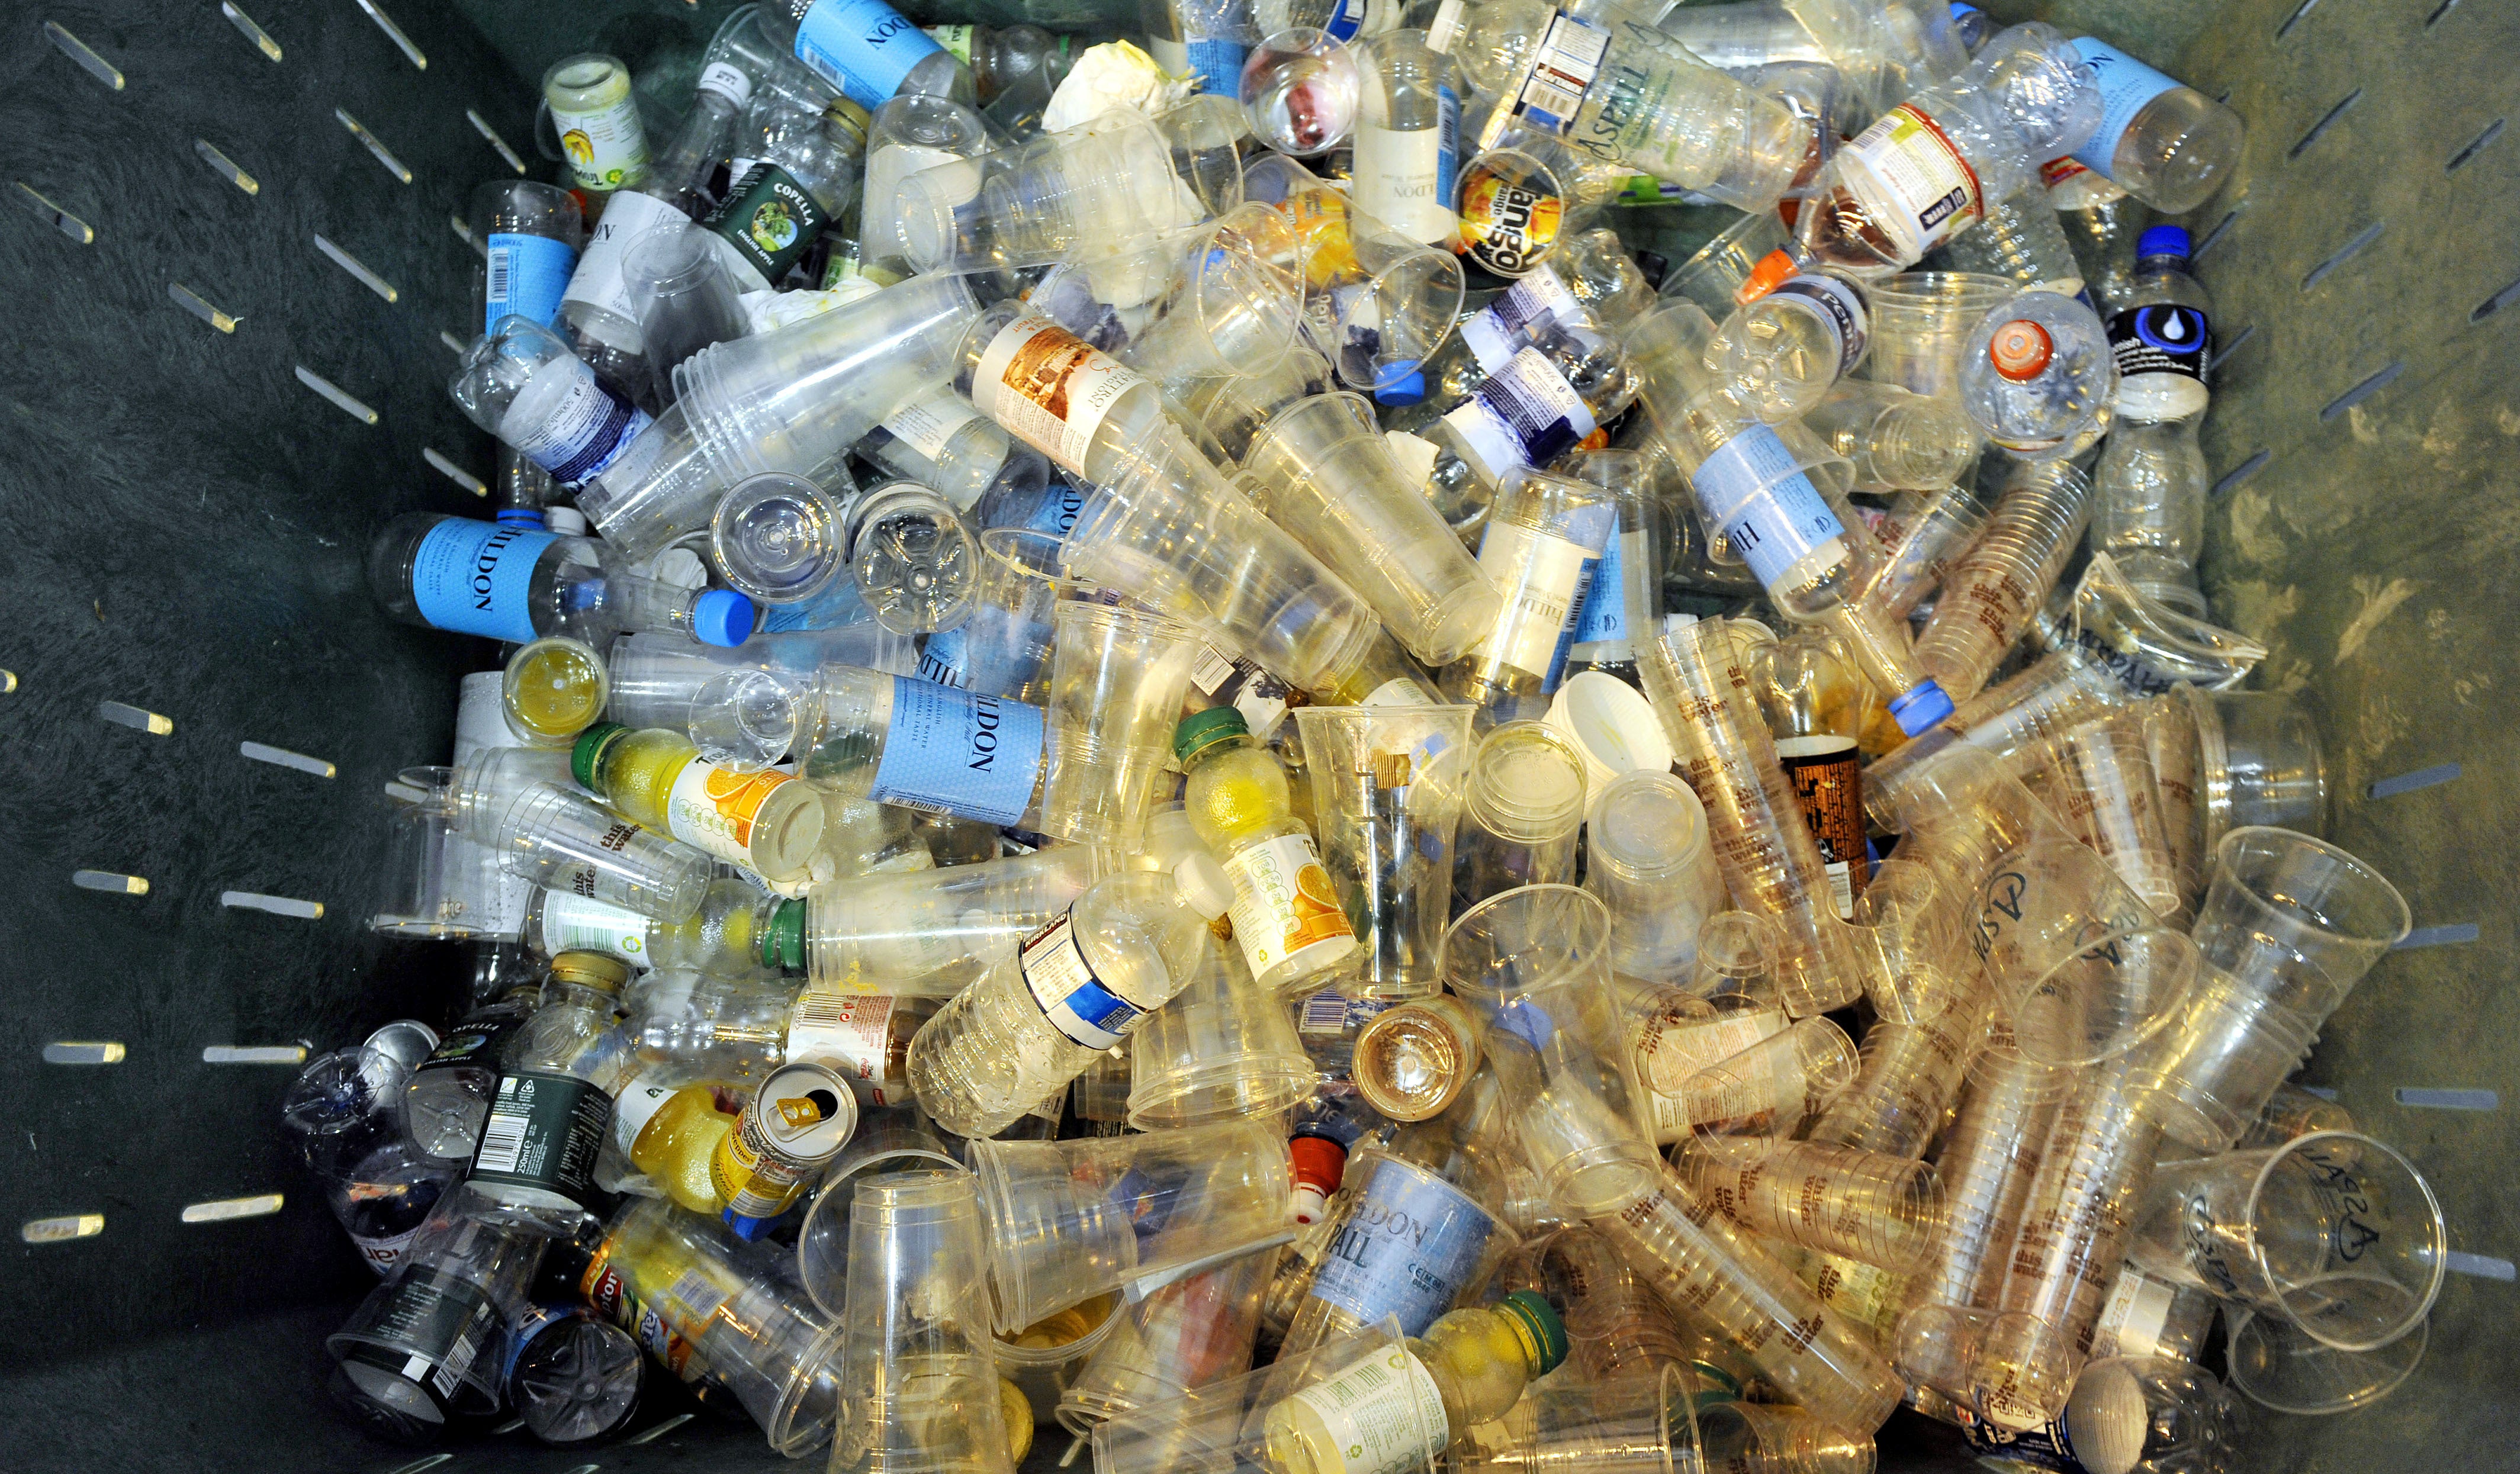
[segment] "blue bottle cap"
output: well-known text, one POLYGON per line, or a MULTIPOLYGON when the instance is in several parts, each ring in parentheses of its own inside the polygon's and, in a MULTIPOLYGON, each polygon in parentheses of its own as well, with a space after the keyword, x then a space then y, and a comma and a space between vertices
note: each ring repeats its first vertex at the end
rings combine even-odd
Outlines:
POLYGON ((1889 709, 1904 735, 1913 737, 1931 729, 1955 713, 1955 703, 1935 681, 1929 678, 1889 703, 1889 709))
POLYGON ((1951 15, 1957 20, 1982 13, 1977 7, 1957 0, 1953 0, 1949 7, 1951 15))
POLYGON ((2168 256, 2185 260, 2191 255, 2191 237, 2184 227, 2177 225, 2157 225, 2145 229, 2139 236, 2137 252, 2138 259, 2168 256))
POLYGON ((1376 387, 1372 395, 1377 403, 1388 405, 1407 405, 1421 402, 1425 396, 1425 386, 1422 372, 1414 369, 1390 382, 1376 387))
POLYGON ((755 629, 756 607, 747 596, 729 590, 711 590, 701 595, 694 607, 694 634, 702 644, 731 648, 742 645, 755 629))
POLYGON ((498 525, 542 530, 548 525, 543 512, 539 509, 520 507, 509 507, 498 510, 495 518, 498 525))

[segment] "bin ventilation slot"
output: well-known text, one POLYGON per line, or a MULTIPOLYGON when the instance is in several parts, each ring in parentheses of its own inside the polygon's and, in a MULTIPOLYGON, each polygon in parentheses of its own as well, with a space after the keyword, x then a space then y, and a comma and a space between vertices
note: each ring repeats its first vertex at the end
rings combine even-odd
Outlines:
POLYGON ((2452 12, 2459 4, 2461 0, 2441 0, 2440 4, 2430 13, 2425 22, 2425 28, 2430 29, 2452 12))
POLYGON ((398 290, 321 234, 314 234, 313 239, 316 247, 336 264, 351 275, 389 304, 398 302, 398 290))
POLYGON ((103 1214, 82 1214, 31 1220, 23 1223, 19 1230, 22 1240, 30 1244, 61 1242, 95 1236, 102 1232, 105 1222, 103 1214))
POLYGON ((2479 322, 2520 299, 2520 281, 2515 281, 2482 302, 2471 311, 2469 318, 2471 324, 2479 322))
POLYGON ((336 117, 371 154, 377 160, 396 176, 399 181, 407 185, 413 183, 414 175, 373 133, 343 110, 336 108, 336 117))
POLYGON ((2472 140, 2450 158, 2445 165, 2445 173, 2453 172, 2465 164, 2481 151, 2498 139, 2505 127, 2505 119, 2498 117, 2489 124, 2472 140))
POLYGON ((248 196, 258 196, 259 183, 219 149, 205 140, 197 138, 194 146, 196 154, 219 175, 248 196))
POLYGON ((107 871, 88 870, 74 871, 71 878, 74 885, 80 888, 112 894, 138 896, 149 894, 150 883, 145 877, 107 871))
POLYGON ((521 157, 477 110, 467 108, 466 116, 477 133, 494 148, 517 174, 521 175, 527 173, 527 166, 521 157))
POLYGON ((126 1048, 119 1042, 86 1042, 65 1041, 45 1045, 41 1056, 46 1063, 60 1065, 105 1065, 120 1063, 126 1058, 126 1048))
POLYGON ((44 33, 60 51, 92 75, 115 91, 124 90, 126 83, 122 72, 82 41, 58 23, 48 20, 43 24, 44 33))
POLYGON ((2375 782, 2367 787, 2367 796, 2374 799, 2391 797, 2454 781, 2461 776, 2461 764, 2451 763, 2413 771, 2375 782))
POLYGON ((279 43, 252 20, 228 0, 222 0, 221 12, 236 29, 249 40, 274 64, 283 61, 283 51, 279 43))
POLYGON ((2191 262, 2202 257, 2209 250, 2224 237, 2235 222, 2240 211, 2236 208, 2226 215, 2221 221, 2198 242, 2191 252, 2191 262))
POLYGON ((477 253, 486 253, 482 245, 475 237, 470 227, 460 214, 449 213, 449 223, 455 235, 477 253))
POLYGON ((263 743, 248 740, 240 743, 240 755, 249 760, 287 768, 325 779, 337 777, 337 767, 331 762, 263 743))
POLYGON ((2333 420, 2379 391, 2403 373, 2406 367, 2404 360, 2393 362, 2358 383, 2322 409, 2319 416, 2322 422, 2333 420))
POLYGON ((468 351, 468 345, 448 332, 441 330, 438 335, 441 342, 459 357, 468 351))
POLYGON ((163 737, 171 735, 175 729, 171 719, 146 709, 115 701, 107 700, 98 702, 97 715, 104 720, 154 736, 163 737))
POLYGON ((275 1192, 245 1197, 189 1204, 181 1210, 180 1219, 185 1224, 212 1223, 266 1216, 279 1212, 284 1204, 284 1194, 275 1192))
POLYGON ((2280 41, 2305 17, 2318 4, 2320 0, 2303 0, 2278 27, 2274 37, 2280 41))
POLYGON ((654 1440, 692 1420, 694 1414, 685 1412, 666 1419, 637 1435, 621 1441, 624 1447, 644 1445, 654 1440))
POLYGON ((300 365, 294 368, 294 375, 300 382, 347 414, 369 425, 377 425, 380 417, 375 410, 323 378, 300 365))
POLYGON ((37 215, 65 235, 81 245, 93 244, 96 232, 88 223, 63 209, 23 181, 15 181, 15 188, 37 215))
POLYGON ((307 919, 320 919, 325 913, 322 903, 243 891, 223 891, 219 902, 225 908, 260 911, 277 916, 307 919))
POLYGON ((359 7, 368 17, 395 45, 416 68, 425 71, 428 66, 428 58, 398 25, 371 0, 355 0, 359 7))
POLYGON ((2476 1111, 2493 1111, 2498 1109, 2498 1095, 2495 1091, 2474 1089, 2439 1089, 2399 1087, 2394 1092, 2397 1102, 2402 1105, 2423 1108, 2476 1111))
POLYGON ((452 1461, 453 1455, 444 1452, 424 1456, 385 1472, 385 1474, 422 1474, 452 1461))
POLYGON ((2297 141, 2288 152, 2288 158, 2297 158, 2362 97, 2362 89, 2358 87, 2335 105, 2297 141))
POLYGON ((2385 232, 2385 221, 2376 222, 2360 232, 2336 251, 2309 271, 2301 281, 2300 290, 2307 292, 2327 275, 2373 243, 2385 232))
POLYGON ((2408 950, 2435 946, 2472 943, 2479 938, 2479 925, 2475 923, 2457 923, 2414 928, 2391 950, 2408 950))
POLYGON ((430 467, 455 483, 477 497, 486 497, 489 491, 486 484, 434 449, 424 447, 424 458, 430 467))
POLYGON ((169 283, 168 290, 170 298, 186 310, 221 333, 232 335, 241 322, 240 318, 217 307, 188 287, 178 283, 169 283))
POLYGON ((2494 1279, 2508 1282, 2515 1280, 2515 1267, 2511 1261, 2452 1250, 2445 1254, 2445 1265, 2450 1271, 2476 1277, 2494 1279))
POLYGON ((202 1061, 206 1064, 258 1065, 277 1065, 295 1066, 303 1063, 309 1050, 303 1046, 207 1046, 202 1050, 202 1061))
POLYGON ((2217 481, 2210 490, 2209 498, 2219 498, 2260 471, 2272 459, 2270 451, 2261 448, 2217 481))
POLYGON ((2254 323, 2243 327, 2223 344, 2221 348, 2212 356, 2207 365, 2208 376, 2213 374, 2245 344, 2255 336, 2257 330, 2254 323))
POLYGON ((2301 1088, 2308 1093, 2322 1099, 2333 1101, 2339 1097, 2339 1093, 2335 1088, 2306 1085, 2301 1088))

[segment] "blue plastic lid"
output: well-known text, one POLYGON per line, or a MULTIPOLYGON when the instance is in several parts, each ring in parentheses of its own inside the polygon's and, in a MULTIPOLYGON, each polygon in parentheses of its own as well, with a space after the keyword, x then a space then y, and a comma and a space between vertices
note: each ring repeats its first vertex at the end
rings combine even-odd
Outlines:
POLYGON ((1956 19, 1960 19, 1970 15, 1983 14, 1977 7, 1963 3, 1958 0, 1953 0, 1950 6, 1950 13, 1956 19))
POLYGON ((1955 713, 1955 703, 1935 681, 1929 678, 1889 703, 1889 710, 1905 735, 1912 737, 1934 727, 1955 713))
POLYGON ((1407 405, 1421 402, 1425 396, 1425 385, 1422 372, 1413 369, 1390 383, 1376 387, 1373 396, 1377 403, 1388 405, 1407 405))
POLYGON ((729 590, 711 590, 701 595, 694 608, 694 634, 702 644, 732 648, 742 645, 752 635, 756 620, 756 609, 751 600, 744 595, 729 590))
POLYGON ((501 508, 496 514, 496 521, 498 525, 529 528, 539 530, 546 529, 548 524, 543 514, 539 509, 519 507, 501 508))
POLYGON ((2184 261, 2191 254, 2191 236, 2185 228, 2178 225, 2157 225, 2145 229, 2139 236, 2137 252, 2138 259, 2166 256, 2175 257, 2184 261))

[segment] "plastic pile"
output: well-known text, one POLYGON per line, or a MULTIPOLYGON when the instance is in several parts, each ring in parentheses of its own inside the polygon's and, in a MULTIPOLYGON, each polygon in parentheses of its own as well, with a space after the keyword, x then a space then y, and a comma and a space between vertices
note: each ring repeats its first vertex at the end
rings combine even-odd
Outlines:
POLYGON ((1011 1470, 1053 1420, 1106 1473, 1594 1468, 1861 1471, 1903 1404, 2001 1460, 2103 1473, 2231 1468, 2254 1402, 2292 1414, 2357 1407, 2393 1389, 2419 1357, 2448 1244, 2421 1176, 2293 1075, 2340 1000, 2409 923, 2387 880, 2318 837, 2326 792, 2317 731, 2284 694, 2238 690, 2265 649, 2213 622, 2197 581, 2212 310, 2177 226, 2233 168, 2241 127, 2228 111, 2098 41, 1911 0, 1553 11, 1539 0, 1151 7, 1143 48, 977 26, 916 30, 879 0, 795 0, 737 14, 679 98, 646 96, 610 57, 569 57, 544 78, 568 175, 480 188, 481 322, 451 393, 503 447, 496 520, 421 514, 387 528, 370 565, 387 613, 510 648, 463 686, 452 764, 402 775, 381 932, 475 946, 470 1011, 392 1025, 307 1067, 286 1120, 380 1286, 330 1341, 340 1403, 406 1442, 509 1418, 555 1445, 605 1440, 695 1398, 834 1470, 1011 1470), (1614 211, 1676 200, 1730 207, 1730 227, 1679 267, 1621 246, 1614 211))

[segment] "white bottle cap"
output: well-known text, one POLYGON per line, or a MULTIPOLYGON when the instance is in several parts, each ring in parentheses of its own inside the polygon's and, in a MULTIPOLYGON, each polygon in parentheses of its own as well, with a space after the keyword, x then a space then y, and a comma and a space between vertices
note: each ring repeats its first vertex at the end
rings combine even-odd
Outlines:
POLYGON ((1211 920, 1229 911, 1235 899, 1235 887, 1229 875, 1212 854, 1201 848, 1174 865, 1173 874, 1183 899, 1195 911, 1211 920))
POLYGON ((557 534, 582 537, 587 535, 589 524, 584 514, 574 507, 553 506, 544 509, 544 515, 548 529, 557 534))
POLYGON ((1584 757, 1589 789, 1596 792, 1620 774, 1641 769, 1668 773, 1675 757, 1656 712, 1642 694, 1627 683, 1602 671, 1586 671, 1569 678, 1559 687, 1545 717, 1547 724, 1571 739, 1584 757))
POLYGON ((1292 1189, 1291 1217, 1297 1225, 1309 1225, 1318 1221, 1326 1205, 1327 1197, 1318 1187, 1308 1184, 1298 1183, 1292 1189))

